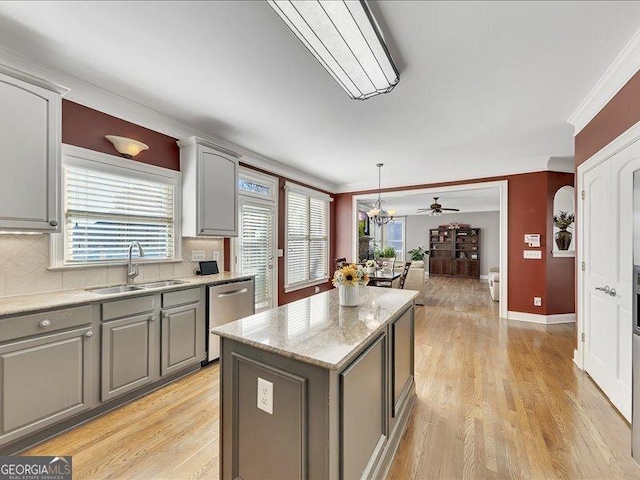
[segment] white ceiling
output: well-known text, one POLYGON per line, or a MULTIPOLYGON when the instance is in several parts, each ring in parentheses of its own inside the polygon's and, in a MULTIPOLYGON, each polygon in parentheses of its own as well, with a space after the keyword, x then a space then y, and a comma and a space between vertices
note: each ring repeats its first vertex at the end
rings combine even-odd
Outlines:
POLYGON ((351 100, 263 1, 149 2, 0 2, 0 44, 47 68, 73 75, 197 128, 224 138, 333 183, 340 192, 377 186, 376 162, 384 162, 383 186, 395 186, 545 169, 550 156, 573 156, 572 128, 566 121, 640 25, 640 2, 452 2, 382 1, 371 4, 400 72, 400 83, 391 93, 363 101, 351 100))
MULTIPOLYGON (((445 208, 458 208, 461 213, 492 211, 500 211, 500 191, 498 187, 478 189, 454 191, 448 190, 440 192, 436 190, 428 193, 415 193, 415 191, 385 192, 382 196, 385 209, 396 210, 396 216, 419 215, 425 215, 429 212, 417 213, 418 208, 428 208, 434 201, 434 197, 438 197, 438 202, 445 208)), ((377 194, 358 198, 359 207, 365 211, 371 208, 373 203, 377 198, 377 194)))

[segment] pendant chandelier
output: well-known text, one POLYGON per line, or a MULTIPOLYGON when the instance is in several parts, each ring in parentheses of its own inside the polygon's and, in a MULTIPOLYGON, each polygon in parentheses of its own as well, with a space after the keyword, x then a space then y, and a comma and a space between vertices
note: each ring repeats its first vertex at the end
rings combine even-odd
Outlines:
POLYGON ((381 198, 381 169, 383 165, 382 163, 378 163, 377 166, 379 170, 379 181, 378 198, 374 204, 374 208, 373 208, 367 212, 368 217, 378 226, 382 226, 390 222, 392 222, 395 214, 395 210, 385 210, 382 206, 384 202, 381 198))

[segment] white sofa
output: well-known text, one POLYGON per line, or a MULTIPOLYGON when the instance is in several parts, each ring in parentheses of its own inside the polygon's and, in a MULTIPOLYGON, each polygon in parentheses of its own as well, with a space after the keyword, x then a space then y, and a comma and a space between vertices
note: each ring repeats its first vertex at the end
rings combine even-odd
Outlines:
POLYGON ((490 293, 493 300, 497 302, 500 300, 500 279, 499 268, 495 267, 489 268, 488 280, 490 293))
MULTIPOLYGON (((420 292, 420 295, 416 298, 415 303, 419 305, 424 305, 424 299, 426 291, 425 266, 424 261, 413 261, 409 269, 405 283, 404 289, 411 290, 416 290, 420 292)), ((394 269, 401 272, 404 267, 404 262, 396 261, 394 269)), ((399 280, 395 280, 393 284, 393 288, 398 288, 399 280)))

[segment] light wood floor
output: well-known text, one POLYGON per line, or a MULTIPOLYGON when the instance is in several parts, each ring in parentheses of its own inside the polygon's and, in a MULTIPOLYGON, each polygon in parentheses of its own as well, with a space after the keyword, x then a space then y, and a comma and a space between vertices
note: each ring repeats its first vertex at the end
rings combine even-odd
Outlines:
MULTIPOLYGON (((576 369, 571 361, 575 335, 573 325, 542 326, 498 319, 498 304, 490 300, 487 285, 471 280, 432 278, 428 284, 428 301, 426 307, 417 307, 416 326, 416 376, 418 399, 389 475, 391 479, 528 478, 640 479, 640 470, 630 458, 630 429, 586 374, 576 369)), ((74 479, 216 479, 218 474, 218 365, 202 370, 178 382, 26 452, 33 455, 73 455, 74 479)))

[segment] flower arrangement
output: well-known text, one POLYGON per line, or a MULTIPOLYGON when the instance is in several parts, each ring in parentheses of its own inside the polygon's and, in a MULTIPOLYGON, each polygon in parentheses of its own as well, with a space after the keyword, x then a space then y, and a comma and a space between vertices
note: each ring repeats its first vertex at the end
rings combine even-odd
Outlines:
POLYGON ((574 223, 575 218, 574 214, 570 214, 567 212, 560 211, 558 214, 554 215, 553 219, 554 221, 554 225, 561 230, 565 230, 574 223))
POLYGON ((360 285, 364 286, 368 284, 369 278, 362 265, 348 264, 337 270, 334 274, 332 282, 334 286, 352 286, 354 287, 360 285))

